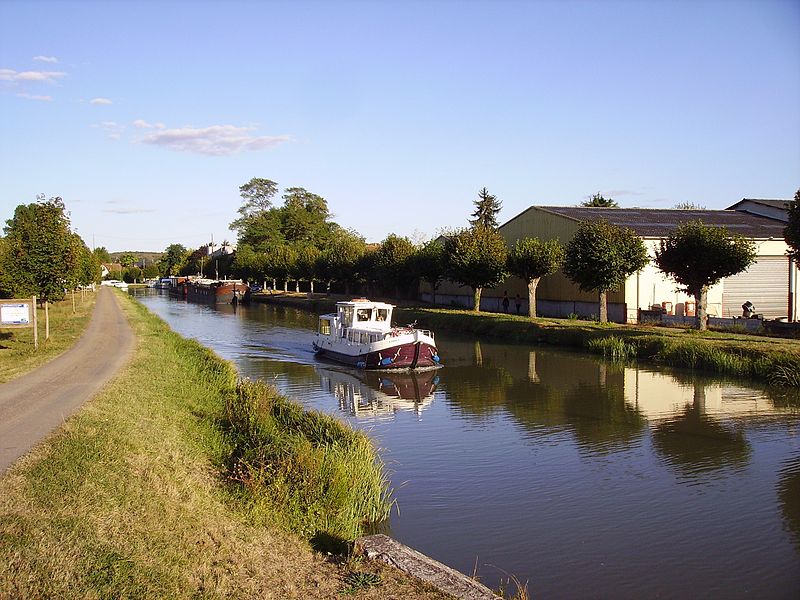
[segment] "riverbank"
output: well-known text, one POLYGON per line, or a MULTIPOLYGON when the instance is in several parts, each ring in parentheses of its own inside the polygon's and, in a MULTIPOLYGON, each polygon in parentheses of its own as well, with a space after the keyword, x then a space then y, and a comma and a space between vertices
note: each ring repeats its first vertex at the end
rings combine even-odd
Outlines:
MULTIPOLYGON (((800 387, 800 341, 795 340, 716 331, 701 332, 691 329, 593 322, 567 319, 532 318, 508 314, 426 307, 399 304, 395 314, 395 323, 418 321, 419 325, 435 331, 450 330, 490 337, 516 343, 553 345, 601 354, 613 360, 646 360, 659 364, 728 376, 743 377, 772 384, 796 388, 800 387)), ((332 312, 339 298, 317 295, 313 297, 297 294, 254 295, 254 301, 287 305, 319 313, 332 312)))
MULTIPOLYGON (((192 597, 335 598, 347 593, 359 598, 444 598, 442 594, 377 563, 312 550, 310 539, 353 537, 352 519, 327 521, 338 507, 360 521, 366 518, 341 485, 326 485, 359 466, 374 478, 374 451, 362 435, 351 432, 333 419, 304 412, 259 383, 238 387, 234 368, 197 343, 180 337, 133 299, 117 295, 138 339, 134 357, 112 382, 52 436, 22 459, 0 481, 0 597, 192 597), (294 477, 304 485, 300 497, 287 490, 294 477), (263 486, 279 496, 268 497, 263 486), (305 502, 316 493, 317 502, 305 502)), ((378 496, 385 501, 385 489, 378 480, 378 496)))
POLYGON ((96 293, 88 289, 82 298, 80 293, 75 293, 73 313, 73 299, 71 295, 59 302, 51 303, 48 307, 50 323, 50 338, 45 341, 45 323, 44 308, 38 308, 39 349, 34 351, 33 328, 0 330, 0 384, 16 378, 59 356, 73 345, 86 329, 96 302, 96 293))

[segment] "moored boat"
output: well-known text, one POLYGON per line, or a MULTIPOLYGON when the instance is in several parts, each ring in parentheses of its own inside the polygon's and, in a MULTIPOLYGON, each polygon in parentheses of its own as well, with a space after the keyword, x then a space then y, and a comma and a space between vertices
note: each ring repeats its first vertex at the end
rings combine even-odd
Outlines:
POLYGON ((188 282, 186 298, 189 301, 213 304, 221 303, 226 304, 235 304, 249 300, 249 285, 241 280, 221 280, 197 279, 188 282))
POLYGON ((441 366, 433 332, 409 325, 397 327, 391 325, 393 305, 361 298, 336 303, 337 312, 320 316, 318 330, 312 346, 318 355, 362 369, 423 369, 441 366))

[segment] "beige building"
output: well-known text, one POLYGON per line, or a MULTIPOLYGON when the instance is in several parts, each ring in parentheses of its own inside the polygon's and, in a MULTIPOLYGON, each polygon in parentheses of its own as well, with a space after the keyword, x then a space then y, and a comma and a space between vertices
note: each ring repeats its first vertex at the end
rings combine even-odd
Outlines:
MULTIPOLYGON (((786 200, 743 200, 735 205, 735 210, 695 210, 532 206, 502 225, 499 230, 511 247, 517 239, 528 237, 560 240, 563 245, 570 240, 582 221, 604 219, 615 225, 631 228, 642 238, 652 258, 660 241, 682 223, 698 219, 709 225, 722 226, 755 241, 758 255, 757 261, 745 272, 725 279, 708 292, 708 311, 711 318, 729 318, 742 315, 742 303, 749 301, 755 305, 756 312, 769 319, 781 318, 796 319, 797 311, 796 289, 797 269, 789 260, 783 234, 786 218, 786 200)), ((608 293, 609 319, 618 322, 637 322, 641 310, 650 310, 657 305, 676 317, 695 315, 694 298, 676 290, 677 284, 663 275, 652 262, 647 267, 629 277, 624 286, 608 293)), ((599 314, 598 298, 595 292, 583 292, 560 271, 541 280, 537 289, 537 311, 540 316, 566 317, 572 314, 585 317, 599 314)), ((481 310, 500 311, 503 293, 508 292, 511 313, 516 311, 517 293, 520 298, 520 313, 527 314, 527 286, 518 278, 509 278, 501 287, 484 290, 481 310)), ((445 281, 437 292, 436 304, 471 306, 472 298, 470 289, 445 281)), ((423 288, 423 299, 431 300, 430 288, 423 288)))

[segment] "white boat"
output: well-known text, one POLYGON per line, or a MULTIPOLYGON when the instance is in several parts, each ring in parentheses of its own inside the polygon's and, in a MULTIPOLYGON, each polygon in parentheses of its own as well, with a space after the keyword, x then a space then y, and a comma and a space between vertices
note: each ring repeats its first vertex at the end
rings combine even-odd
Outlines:
POLYGON ((409 325, 401 327, 391 326, 391 319, 394 305, 360 298, 336 303, 336 312, 320 316, 318 330, 313 343, 313 348, 318 355, 362 369, 425 369, 441 366, 433 332, 409 325))
POLYGON ((126 282, 117 280, 101 280, 101 286, 106 286, 115 287, 123 289, 127 289, 128 285, 126 282))

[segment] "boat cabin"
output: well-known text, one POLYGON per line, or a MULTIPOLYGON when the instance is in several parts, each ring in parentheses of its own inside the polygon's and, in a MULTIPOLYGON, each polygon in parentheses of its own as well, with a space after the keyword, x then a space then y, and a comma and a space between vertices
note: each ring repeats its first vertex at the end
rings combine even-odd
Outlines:
MULTIPOLYGON (((320 316, 318 331, 320 335, 348 337, 348 331, 369 334, 384 334, 391 330, 391 320, 393 305, 380 302, 373 302, 366 299, 356 299, 349 301, 336 303, 337 312, 320 316)), ((383 335, 374 335, 375 339, 382 339, 383 335)))

